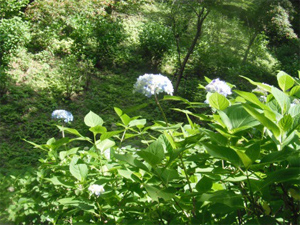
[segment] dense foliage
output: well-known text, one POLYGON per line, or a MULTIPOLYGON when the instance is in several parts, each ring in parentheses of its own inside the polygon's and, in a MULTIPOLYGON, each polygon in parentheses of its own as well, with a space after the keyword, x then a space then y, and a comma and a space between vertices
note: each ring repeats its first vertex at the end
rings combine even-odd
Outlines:
MULTIPOLYGON (((234 90, 234 96, 225 82, 220 85, 220 81, 211 81, 211 85, 207 87, 207 101, 213 113, 207 115, 192 112, 205 103, 190 102, 180 97, 165 96, 165 100, 176 100, 188 104, 189 110, 177 108, 173 109, 186 115, 188 123, 172 123, 157 121, 149 125, 145 119, 138 117, 130 117, 118 108, 114 108, 120 120, 115 130, 106 129, 102 118, 91 111, 83 119, 90 132, 90 136, 84 136, 76 129, 60 125, 57 126, 62 133, 62 138, 51 138, 44 144, 40 145, 30 142, 34 146, 47 152, 47 156, 40 160, 41 164, 33 174, 20 179, 12 178, 13 182, 7 189, 14 194, 10 198, 11 204, 7 210, 9 219, 18 223, 49 224, 211 224, 299 224, 299 153, 300 81, 281 71, 277 76, 280 89, 265 83, 255 82, 247 78, 257 88, 252 92, 234 90), (138 137, 140 141, 135 146, 126 144, 126 140, 138 137)), ((69 118, 69 115, 61 114, 63 118, 69 118)))
MULTIPOLYGON (((298 149, 298 115, 299 81, 295 73, 300 70, 299 11, 299 0, 227 0, 221 1, 199 0, 99 0, 0 0, 0 221, 28 224, 118 223, 122 224, 141 223, 165 224, 260 223, 299 224, 298 149), (132 91, 138 75, 145 74, 166 74, 173 83, 176 97, 166 96, 162 102, 155 90, 146 97, 132 91), (65 109, 74 115, 72 123, 65 124, 51 119, 51 112, 58 109, 65 109), (56 124, 65 136, 61 139, 56 124), (253 92, 251 84, 260 88, 253 92), (229 95, 228 87, 233 89, 229 95), (208 94, 201 88, 206 87, 208 94), (226 80, 228 86, 220 80, 226 80)), ((144 95, 143 86, 152 85, 160 80, 151 81, 145 78, 139 87, 144 95)), ((169 94, 173 92, 169 82, 157 85, 169 94)))

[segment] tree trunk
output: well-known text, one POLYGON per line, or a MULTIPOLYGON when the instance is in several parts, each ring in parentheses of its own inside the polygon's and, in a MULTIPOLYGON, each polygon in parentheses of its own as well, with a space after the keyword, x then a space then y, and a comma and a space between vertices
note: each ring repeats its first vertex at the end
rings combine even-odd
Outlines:
POLYGON ((204 6, 199 14, 197 14, 197 31, 194 38, 192 43, 183 61, 180 65, 180 68, 178 73, 177 78, 176 84, 174 90, 174 94, 176 94, 178 90, 180 82, 182 79, 186 65, 194 49, 201 34, 202 27, 203 23, 210 11, 208 11, 204 14, 205 9, 204 6))
POLYGON ((248 46, 244 55, 244 57, 242 63, 243 64, 246 62, 251 48, 256 39, 256 38, 258 34, 258 32, 255 32, 251 38, 249 42, 248 46))

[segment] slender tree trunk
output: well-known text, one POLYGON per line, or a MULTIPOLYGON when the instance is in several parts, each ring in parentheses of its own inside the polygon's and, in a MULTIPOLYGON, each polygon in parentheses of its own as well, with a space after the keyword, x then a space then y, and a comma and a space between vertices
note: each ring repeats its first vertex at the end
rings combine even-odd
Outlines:
POLYGON ((208 11, 205 13, 204 14, 205 8, 203 7, 200 13, 197 14, 197 30, 192 43, 182 63, 180 63, 180 68, 177 77, 176 85, 175 86, 174 91, 175 95, 177 93, 180 82, 182 79, 186 65, 196 45, 198 40, 201 35, 202 27, 203 23, 210 11, 208 11))
POLYGON ((242 63, 244 64, 247 60, 250 50, 252 46, 255 41, 258 34, 258 32, 255 32, 251 38, 249 42, 248 46, 245 52, 242 63))

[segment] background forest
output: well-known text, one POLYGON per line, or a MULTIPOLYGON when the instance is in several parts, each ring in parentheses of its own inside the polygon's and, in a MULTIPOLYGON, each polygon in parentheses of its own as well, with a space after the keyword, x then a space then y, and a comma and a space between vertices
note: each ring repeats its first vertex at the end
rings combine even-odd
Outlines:
MULTIPOLYGON (((300 68, 300 5, 299 0, 116 0, 0 0, 0 159, 1 195, 6 197, 0 204, 0 210, 4 211, 10 203, 8 194, 3 194, 11 185, 7 177, 22 177, 29 170, 33 170, 40 165, 39 159, 48 154, 40 148, 35 148, 25 140, 40 144, 45 143, 51 137, 60 138, 61 134, 56 127, 57 121, 51 120, 51 112, 56 109, 65 109, 73 113, 74 119, 70 127, 80 130, 83 136, 89 136, 89 131, 83 119, 90 111, 101 116, 107 128, 115 131, 120 114, 115 113, 114 107, 118 107, 131 117, 140 116, 148 120, 164 120, 163 116, 152 99, 133 93, 133 86, 139 76, 148 73, 168 75, 174 86, 174 95, 179 96, 191 102, 205 102, 206 93, 197 87, 206 84, 205 76, 209 79, 219 78, 234 85, 238 90, 249 91, 254 88, 241 75, 256 81, 278 86, 276 74, 281 70, 295 78, 300 68)), ((188 122, 189 118, 182 119, 182 114, 170 110, 181 105, 179 101, 160 101, 170 123, 188 122)), ((134 138, 127 141, 130 145, 139 146, 138 141, 134 138)), ((209 107, 200 107, 199 113, 211 112, 209 107)), ((8 216, 2 212, 3 218, 8 216)))

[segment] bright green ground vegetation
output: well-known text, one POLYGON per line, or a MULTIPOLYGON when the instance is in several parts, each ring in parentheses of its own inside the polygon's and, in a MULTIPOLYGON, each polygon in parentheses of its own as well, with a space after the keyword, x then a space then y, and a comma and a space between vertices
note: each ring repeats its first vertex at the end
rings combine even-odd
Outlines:
POLYGON ((220 1, 198 0, 143 0, 138 1, 51 0, 0 0, 0 206, 0 223, 25 224, 280 224, 299 224, 299 108, 297 104, 299 97, 300 28, 299 2, 295 0, 228 0, 220 1), (175 88, 175 97, 159 95, 160 103, 168 120, 167 124, 153 97, 149 98, 133 92, 133 86, 138 76, 146 73, 160 73, 169 77, 175 88), (226 97, 217 94, 209 95, 202 87, 217 77, 233 85, 232 95, 226 97), (64 125, 51 119, 51 112, 56 109, 66 109, 74 114, 74 122, 64 125), (104 185, 105 192, 98 197, 89 193, 88 189, 91 184, 104 185), (64 130, 67 137, 62 139, 60 130, 64 130), (110 159, 104 155, 105 150, 110 152, 110 159), (251 92, 259 86, 261 92, 251 92))

